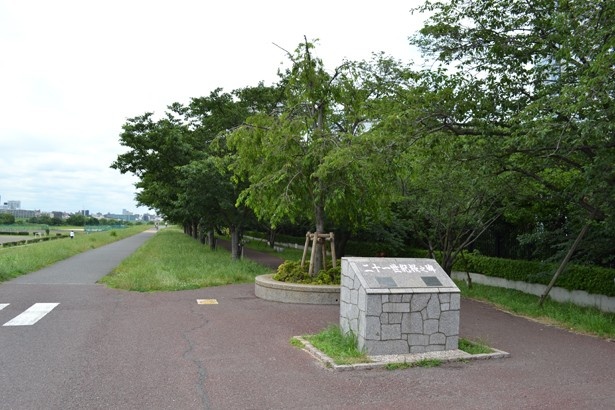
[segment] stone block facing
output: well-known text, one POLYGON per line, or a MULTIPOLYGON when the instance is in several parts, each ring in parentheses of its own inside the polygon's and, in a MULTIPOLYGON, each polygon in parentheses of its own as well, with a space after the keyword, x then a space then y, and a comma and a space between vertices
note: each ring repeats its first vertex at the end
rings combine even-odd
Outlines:
POLYGON ((460 297, 459 290, 442 270, 435 261, 427 260, 375 258, 342 258, 342 282, 340 302, 340 326, 343 332, 352 332, 357 338, 358 348, 372 355, 419 353, 446 350, 453 350, 458 348, 460 297), (403 275, 430 275, 421 278, 423 282, 414 277, 408 278, 403 275))

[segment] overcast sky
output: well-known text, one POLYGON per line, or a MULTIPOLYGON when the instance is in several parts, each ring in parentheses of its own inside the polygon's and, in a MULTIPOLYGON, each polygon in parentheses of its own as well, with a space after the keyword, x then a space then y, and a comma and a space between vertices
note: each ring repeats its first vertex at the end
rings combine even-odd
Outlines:
POLYGON ((242 87, 274 82, 280 64, 288 62, 283 51, 272 43, 293 51, 306 35, 308 40, 319 39, 315 52, 331 70, 346 58, 356 60, 369 59, 372 52, 382 51, 405 62, 418 61, 419 55, 408 45, 408 37, 421 27, 423 18, 409 13, 420 1, 313 0, 305 2, 282 0, 207 1, 203 0, 108 0, 102 1, 70 0, 0 0, 0 198, 2 203, 12 200, 21 200, 21 208, 73 212, 88 208, 91 212, 120 213, 124 209, 137 213, 147 212, 147 208, 138 208, 135 199, 134 177, 122 174, 108 167, 126 149, 119 144, 120 128, 127 119, 150 111, 160 115, 172 102, 188 103, 191 97, 205 96, 219 86, 228 91, 242 87))

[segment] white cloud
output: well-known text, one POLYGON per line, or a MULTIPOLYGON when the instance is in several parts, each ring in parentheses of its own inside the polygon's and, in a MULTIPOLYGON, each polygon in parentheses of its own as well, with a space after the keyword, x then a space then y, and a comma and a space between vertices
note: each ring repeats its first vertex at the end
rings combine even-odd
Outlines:
POLYGON ((93 211, 120 213, 123 208, 138 210, 134 201, 134 178, 108 168, 114 159, 125 150, 118 142, 121 126, 129 118, 151 110, 160 113, 172 102, 187 103, 191 97, 206 95, 218 86, 228 90, 275 80, 278 66, 287 60, 284 52, 272 43, 291 51, 307 36, 308 40, 320 38, 316 52, 331 69, 344 59, 368 59, 372 52, 383 51, 405 61, 418 57, 408 44, 407 37, 420 28, 421 17, 411 15, 409 11, 418 1, 392 1, 372 2, 315 0, 305 3, 274 0, 210 2, 191 0, 159 1, 143 0, 92 2, 77 0, 0 0, 0 195, 2 200, 21 200, 23 209, 78 210, 84 207, 93 211))

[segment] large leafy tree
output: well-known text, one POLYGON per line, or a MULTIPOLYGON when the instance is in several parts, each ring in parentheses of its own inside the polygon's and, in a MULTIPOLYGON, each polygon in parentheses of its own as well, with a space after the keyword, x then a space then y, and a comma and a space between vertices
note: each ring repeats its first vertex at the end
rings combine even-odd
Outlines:
POLYGON ((195 237, 206 229, 211 233, 216 228, 229 228, 232 240, 232 257, 238 259, 240 229, 250 213, 244 206, 237 206, 238 195, 245 185, 229 171, 229 165, 234 153, 226 147, 224 135, 241 124, 247 116, 259 110, 277 105, 277 94, 274 87, 260 86, 247 88, 228 94, 219 89, 214 90, 207 97, 193 98, 188 106, 173 103, 161 119, 155 121, 152 113, 130 119, 123 127, 119 142, 130 149, 119 156, 112 166, 124 173, 131 173, 139 177, 137 199, 139 203, 156 209, 168 219, 184 225, 185 231, 195 237))
POLYGON ((15 219, 14 215, 8 213, 0 212, 0 224, 5 225, 9 225, 15 223, 15 219))
MULTIPOLYGON (((287 219, 294 221, 303 218, 310 220, 317 234, 321 234, 332 224, 359 225, 364 216, 386 213, 389 192, 386 188, 392 181, 391 174, 384 171, 386 166, 377 155, 378 146, 369 140, 367 131, 373 118, 370 114, 370 103, 384 92, 383 78, 366 73, 377 71, 385 74, 391 61, 381 56, 372 65, 346 63, 331 72, 327 71, 322 61, 314 55, 314 44, 306 40, 292 53, 287 53, 292 66, 281 74, 281 85, 284 91, 284 100, 270 112, 259 112, 247 119, 245 124, 230 135, 228 141, 237 154, 233 167, 237 175, 250 183, 239 198, 253 209, 260 219, 268 220, 274 226, 287 219)), ((321 253, 318 248, 312 269, 316 274, 322 265, 321 253)))
POLYGON ((118 170, 122 173, 130 173, 138 177, 136 198, 138 203, 154 209, 171 221, 192 227, 191 215, 177 205, 178 196, 180 192, 177 182, 180 178, 179 167, 189 163, 197 150, 189 139, 189 130, 183 119, 186 109, 179 104, 173 104, 162 118, 156 120, 153 113, 147 113, 127 120, 120 135, 120 144, 128 149, 125 153, 118 155, 117 159, 112 163, 111 167, 118 170))
MULTIPOLYGON (((502 172, 513 172, 523 176, 525 183, 519 186, 526 197, 544 198, 560 204, 557 208, 566 210, 567 227, 585 234, 589 230, 580 228, 589 224, 604 237, 612 238, 615 208, 615 81, 615 3, 609 0, 570 1, 566 0, 534 0, 488 1, 453 0, 446 2, 428 1, 416 10, 432 14, 425 26, 412 41, 443 65, 442 71, 429 73, 425 78, 432 78, 432 89, 439 92, 446 89, 455 105, 445 102, 426 108, 420 124, 425 128, 440 128, 456 135, 475 135, 488 137, 492 146, 492 156, 500 161, 502 172), (452 69, 453 74, 446 75, 443 68, 452 69)), ((560 242, 572 241, 577 235, 560 236, 560 242)))
POLYGON ((468 138, 452 136, 444 133, 434 133, 418 140, 403 154, 402 161, 405 166, 401 167, 398 173, 400 180, 400 196, 395 206, 398 210, 411 224, 410 231, 413 239, 421 242, 430 252, 430 257, 440 260, 441 267, 450 275, 455 261, 461 253, 475 242, 503 213, 503 193, 510 189, 508 179, 503 175, 497 176, 492 163, 476 156, 479 149, 478 144, 468 144, 468 138))
POLYGON ((246 186, 246 181, 232 173, 230 166, 237 154, 226 143, 226 135, 241 125, 248 116, 258 112, 269 112, 277 106, 281 96, 276 86, 266 87, 262 83, 255 87, 248 87, 226 94, 219 88, 206 97, 192 99, 189 109, 189 116, 194 134, 202 140, 208 140, 207 149, 202 151, 199 158, 182 168, 184 195, 185 200, 193 206, 200 209, 201 221, 210 231, 221 224, 230 229, 233 259, 238 259, 241 231, 246 221, 252 217, 252 212, 242 203, 238 201, 239 194, 246 186))

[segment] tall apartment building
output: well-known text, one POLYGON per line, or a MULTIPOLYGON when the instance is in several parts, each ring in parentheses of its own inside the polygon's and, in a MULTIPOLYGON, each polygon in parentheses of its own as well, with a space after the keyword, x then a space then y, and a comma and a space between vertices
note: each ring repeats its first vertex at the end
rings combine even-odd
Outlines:
POLYGON ((0 198, 0 209, 17 210, 21 209, 21 201, 11 200, 4 202, 1 201, 1 195, 0 198))

